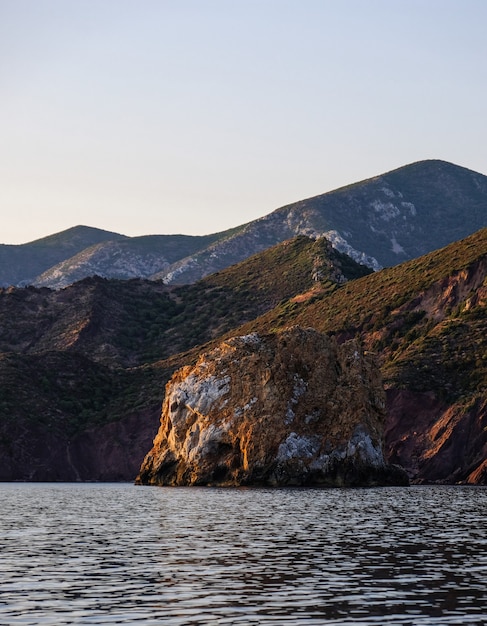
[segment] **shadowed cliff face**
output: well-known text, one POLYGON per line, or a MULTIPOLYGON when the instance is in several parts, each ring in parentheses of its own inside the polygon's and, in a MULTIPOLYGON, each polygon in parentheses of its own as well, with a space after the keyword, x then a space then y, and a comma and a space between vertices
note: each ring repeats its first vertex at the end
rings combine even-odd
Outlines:
POLYGON ((132 481, 140 468, 140 464, 151 443, 158 416, 148 411, 144 414, 133 414, 119 421, 88 429, 71 437, 63 433, 48 431, 41 425, 21 423, 0 432, 2 443, 2 453, 0 463, 0 481, 28 481, 39 482, 62 481, 132 481))
POLYGON ((427 482, 446 483, 487 484, 487 401, 485 396, 458 402, 450 405, 438 399, 433 392, 417 393, 407 390, 390 389, 387 393, 388 416, 385 431, 385 453, 390 462, 397 463, 404 467, 412 480, 420 483, 427 482))
POLYGON ((334 340, 313 330, 295 327, 277 334, 263 335, 253 334, 229 339, 210 352, 201 356, 195 367, 185 367, 176 372, 167 386, 159 431, 140 471, 138 482, 144 484, 187 485, 343 485, 404 484, 405 477, 400 470, 387 467, 383 459, 382 445, 385 399, 379 370, 370 358, 363 355, 355 341, 338 346, 334 340))

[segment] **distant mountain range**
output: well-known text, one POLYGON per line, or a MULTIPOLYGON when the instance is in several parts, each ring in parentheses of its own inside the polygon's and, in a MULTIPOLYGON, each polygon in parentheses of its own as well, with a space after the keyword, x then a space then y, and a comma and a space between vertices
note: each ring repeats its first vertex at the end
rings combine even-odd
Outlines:
POLYGON ((85 226, 77 226, 57 234, 23 245, 0 245, 0 286, 45 286, 58 289, 93 275, 119 279, 144 278, 163 281, 167 284, 189 284, 241 261, 274 245, 298 235, 327 238, 336 249, 347 254, 356 261, 376 270, 412 259, 467 236, 487 225, 487 176, 443 161, 429 160, 412 164, 374 178, 280 208, 262 218, 226 231, 205 236, 159 235, 131 237, 85 226))

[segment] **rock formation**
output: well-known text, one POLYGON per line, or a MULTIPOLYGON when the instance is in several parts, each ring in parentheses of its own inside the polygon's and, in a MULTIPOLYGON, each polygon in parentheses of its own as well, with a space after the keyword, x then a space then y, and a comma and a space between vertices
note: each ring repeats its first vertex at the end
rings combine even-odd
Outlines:
POLYGON ((289 485, 358 486, 386 484, 407 484, 407 478, 400 468, 385 465, 382 449, 385 398, 380 374, 372 356, 363 354, 356 340, 338 346, 334 339, 311 329, 294 327, 279 333, 264 335, 252 334, 229 339, 210 352, 201 356, 195 366, 184 367, 177 371, 167 385, 160 426, 153 447, 144 460, 136 482, 143 484, 172 485, 289 485))
POLYGON ((386 402, 388 415, 385 428, 385 454, 389 460, 401 465, 415 483, 453 483, 487 485, 487 399, 484 393, 449 404, 439 398, 432 392, 419 393, 404 389, 388 389, 386 402))

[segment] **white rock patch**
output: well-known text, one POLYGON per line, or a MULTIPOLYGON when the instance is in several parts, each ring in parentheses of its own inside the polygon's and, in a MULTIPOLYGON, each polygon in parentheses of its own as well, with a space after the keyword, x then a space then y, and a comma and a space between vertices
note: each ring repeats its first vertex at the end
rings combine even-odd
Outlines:
POLYGON ((257 398, 253 397, 251 400, 242 407, 239 407, 235 408, 234 412, 234 416, 237 417, 241 417, 244 413, 244 412, 248 410, 257 402, 257 398))
POLYGON ((389 221, 394 218, 398 217, 400 214, 400 210, 396 205, 391 202, 383 202, 380 200, 374 200, 371 204, 374 210, 379 216, 379 217, 385 221, 389 221))
POLYGON ((201 459, 214 453, 216 448, 221 441, 225 431, 213 424, 211 424, 206 428, 205 428, 200 432, 198 427, 186 440, 185 443, 185 451, 189 462, 197 462, 201 459))
POLYGON ((387 197, 394 198, 395 196, 395 195, 394 191, 387 187, 382 187, 381 190, 387 197))
POLYGON ((281 462, 296 458, 312 458, 317 453, 319 446, 319 441, 315 438, 299 436, 294 432, 291 432, 283 443, 281 443, 278 449, 277 460, 281 462))
POLYGON ((416 216, 417 213, 416 208, 414 204, 409 202, 401 202, 401 206, 409 211, 412 216, 416 216))
POLYGON ((334 230, 326 231, 323 236, 330 241, 333 247, 340 252, 345 253, 357 262, 372 268, 375 272, 383 268, 375 258, 355 249, 342 237, 338 231, 334 230))
POLYGON ((395 237, 394 236, 391 238, 392 250, 393 252, 397 254, 403 253, 405 252, 403 248, 397 241, 395 237))
MULTIPOLYGON (((221 399, 228 393, 229 389, 230 375, 220 378, 213 376, 202 378, 195 374, 191 374, 178 385, 171 394, 169 398, 169 406, 171 407, 175 401, 179 405, 183 404, 192 411, 201 415, 206 415, 214 404, 218 402, 223 406, 221 399)), ((172 411, 171 418, 174 424, 174 416, 172 411)))
POLYGON ((385 463, 382 451, 380 445, 374 445, 370 436, 364 429, 359 427, 356 430, 347 445, 346 456, 358 456, 363 463, 372 465, 374 467, 383 467, 385 463))
POLYGON ((239 339, 244 343, 252 345, 258 345, 260 342, 260 336, 255 332, 249 334, 240 336, 239 339))

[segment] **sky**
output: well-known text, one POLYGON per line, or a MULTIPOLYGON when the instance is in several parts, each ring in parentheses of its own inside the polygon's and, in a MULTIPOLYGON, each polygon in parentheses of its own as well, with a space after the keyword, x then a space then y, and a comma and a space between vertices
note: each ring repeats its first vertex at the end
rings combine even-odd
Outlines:
POLYGON ((487 174, 487 2, 483 0, 0 0, 0 243, 24 243, 82 224, 129 235, 185 233, 193 235, 213 233, 259 218, 284 205, 347 185, 422 159, 438 158, 487 174))

